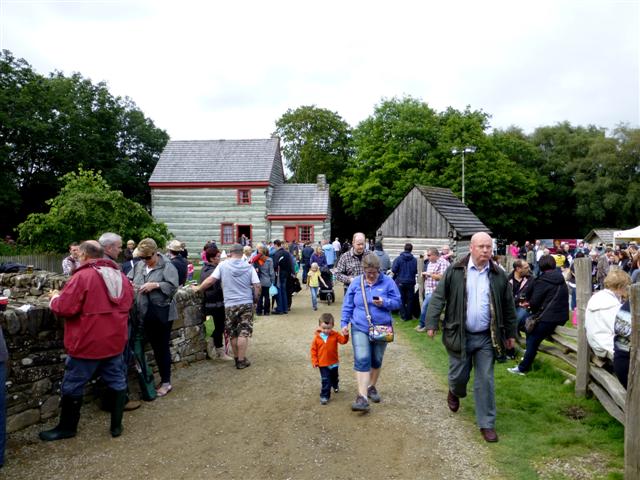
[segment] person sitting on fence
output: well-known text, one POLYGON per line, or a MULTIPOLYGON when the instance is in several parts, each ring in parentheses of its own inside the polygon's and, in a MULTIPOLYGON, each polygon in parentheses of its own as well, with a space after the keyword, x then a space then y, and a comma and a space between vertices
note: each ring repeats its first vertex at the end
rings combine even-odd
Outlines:
POLYGON ((69 276, 73 274, 73 273, 79 265, 79 246, 77 242, 74 242, 69 245, 69 253, 71 254, 63 259, 62 264, 63 274, 69 276))
POLYGON ((609 272, 604 280, 604 289, 595 293, 588 302, 585 315, 585 326, 588 343, 597 356, 613 361, 614 353, 614 326, 616 315, 627 295, 627 288, 631 282, 629 275, 624 271, 617 269, 609 272))
POLYGON ((627 300, 618 311, 614 323, 614 357, 613 361, 614 371, 618 379, 625 389, 627 388, 628 375, 630 362, 630 350, 632 322, 630 310, 630 302, 627 300))
POLYGON ((529 306, 531 313, 539 316, 534 328, 526 333, 526 349, 524 357, 518 366, 506 369, 511 373, 523 376, 530 370, 541 342, 547 337, 552 334, 558 325, 564 325, 569 318, 568 297, 568 290, 563 275, 557 268, 556 260, 551 255, 544 255, 539 262, 539 266, 542 273, 536 280, 530 293, 529 306))

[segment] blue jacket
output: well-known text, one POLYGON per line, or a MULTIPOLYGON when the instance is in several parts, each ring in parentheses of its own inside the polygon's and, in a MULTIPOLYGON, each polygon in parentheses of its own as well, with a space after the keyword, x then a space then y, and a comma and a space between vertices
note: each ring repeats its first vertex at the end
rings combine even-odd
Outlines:
POLYGON ((417 261, 411 252, 404 251, 395 259, 392 266, 392 270, 395 279, 398 284, 408 284, 415 285, 417 272, 417 261))
MULTIPOLYGON (((372 323, 382 325, 392 325, 392 320, 391 311, 400 309, 401 303, 401 297, 398 288, 392 279, 384 274, 380 273, 376 283, 369 287, 365 279, 365 292, 372 323), (373 296, 379 296, 383 301, 383 307, 378 307, 373 304, 373 296)), ((369 324, 366 315, 361 288, 361 276, 357 276, 350 284, 345 296, 342 308, 342 314, 341 327, 351 324, 352 328, 365 333, 369 331, 369 324)))

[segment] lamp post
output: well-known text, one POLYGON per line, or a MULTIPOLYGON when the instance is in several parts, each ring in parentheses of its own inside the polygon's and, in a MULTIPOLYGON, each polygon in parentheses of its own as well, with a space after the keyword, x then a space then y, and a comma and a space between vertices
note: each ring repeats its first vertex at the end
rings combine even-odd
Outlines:
POLYGON ((472 154, 476 152, 476 146, 467 146, 462 149, 454 148, 450 151, 454 156, 461 153, 462 159, 462 202, 465 203, 465 154, 472 154))

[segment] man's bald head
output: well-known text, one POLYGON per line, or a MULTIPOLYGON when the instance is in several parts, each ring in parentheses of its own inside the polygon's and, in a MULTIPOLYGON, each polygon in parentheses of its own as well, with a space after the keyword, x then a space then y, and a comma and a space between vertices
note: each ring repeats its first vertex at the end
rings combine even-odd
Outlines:
POLYGON ((486 232, 477 232, 471 237, 470 250, 473 263, 478 267, 482 267, 486 266, 491 258, 493 244, 492 239, 486 232))
POLYGON ((354 251, 357 255, 362 255, 365 249, 365 244, 366 238, 364 234, 360 232, 358 232, 353 235, 353 240, 352 244, 354 251))
POLYGON ((88 240, 81 243, 79 247, 80 261, 86 261, 92 259, 98 259, 104 257, 104 251, 102 247, 98 241, 92 240, 88 240))

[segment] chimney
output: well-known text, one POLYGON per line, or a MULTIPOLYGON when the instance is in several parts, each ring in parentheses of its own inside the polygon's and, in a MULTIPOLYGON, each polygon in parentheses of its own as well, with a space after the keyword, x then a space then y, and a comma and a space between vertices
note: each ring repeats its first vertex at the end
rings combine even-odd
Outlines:
POLYGON ((317 177, 317 190, 322 191, 326 190, 327 188, 326 175, 322 174, 318 174, 317 177))

